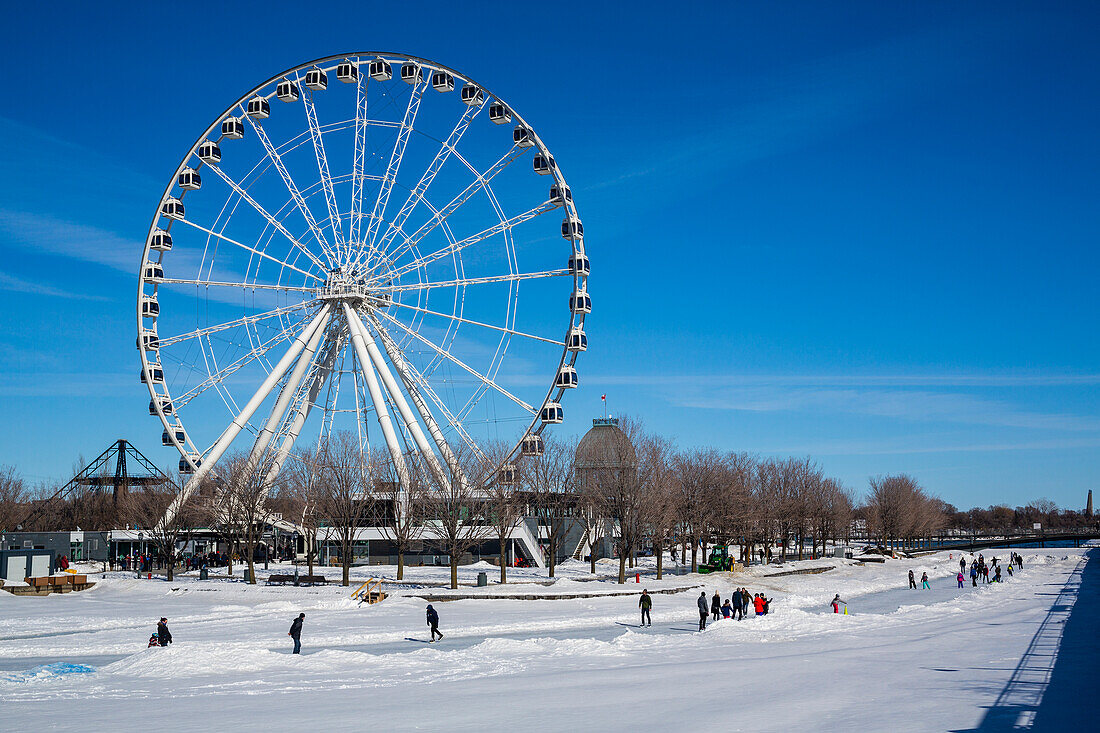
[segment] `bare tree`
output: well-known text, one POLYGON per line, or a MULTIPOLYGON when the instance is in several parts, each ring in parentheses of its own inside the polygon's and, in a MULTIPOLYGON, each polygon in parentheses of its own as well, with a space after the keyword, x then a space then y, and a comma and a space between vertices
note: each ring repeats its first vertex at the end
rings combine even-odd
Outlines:
POLYGON ((167 581, 173 581, 178 548, 187 542, 196 527, 201 525, 204 511, 201 497, 194 495, 170 518, 165 518, 168 508, 183 487, 183 481, 177 477, 166 477, 162 483, 146 485, 138 489, 134 489, 118 497, 118 510, 120 518, 127 526, 139 528, 157 549, 158 555, 165 567, 167 581))
POLYGON ((721 455, 713 449, 702 450, 698 449, 690 452, 678 453, 673 460, 676 482, 680 495, 678 504, 681 514, 680 518, 686 540, 691 543, 691 572, 698 572, 698 553, 700 544, 708 535, 713 517, 713 504, 711 500, 714 495, 723 463, 721 455))
POLYGON ((633 443, 641 440, 641 425, 634 420, 621 420, 617 430, 609 430, 600 443, 593 448, 599 455, 578 456, 578 464, 583 460, 585 469, 577 468, 577 481, 585 494, 594 494, 604 516, 616 523, 619 531, 614 536, 616 551, 619 561, 619 583, 625 583, 627 560, 635 553, 641 530, 644 482, 639 476, 637 456, 633 443))
POLYGON ((493 526, 486 521, 489 493, 483 480, 492 467, 467 451, 462 451, 454 457, 454 463, 441 464, 439 474, 423 457, 410 462, 410 471, 418 473, 422 482, 426 485, 425 504, 427 515, 432 518, 426 529, 426 534, 432 537, 450 557, 450 588, 458 588, 458 565, 462 556, 475 546, 492 536, 493 526))
POLYGON ((674 544, 679 515, 677 503, 678 497, 672 466, 673 446, 668 440, 660 436, 647 436, 639 443, 638 452, 641 476, 644 482, 644 499, 642 505, 642 520, 650 537, 656 557, 658 581, 663 578, 663 553, 667 543, 670 552, 675 553, 674 544))
MULTIPOLYGON (((427 487, 420 471, 410 471, 403 486, 397 473, 395 463, 386 455, 378 453, 371 458, 371 464, 376 467, 376 481, 372 487, 372 522, 392 544, 397 553, 397 580, 404 578, 405 556, 410 553, 423 532, 424 518, 424 500, 427 487)), ((414 456, 408 455, 407 460, 411 462, 414 456)))
POLYGON ((339 546, 342 571, 342 586, 350 585, 350 568, 354 558, 354 545, 357 531, 367 517, 369 509, 369 488, 374 485, 379 475, 379 467, 371 456, 364 456, 359 447, 358 437, 347 431, 340 431, 328 438, 322 446, 319 459, 322 477, 320 487, 324 505, 323 513, 332 526, 329 536, 335 536, 339 546))
MULTIPOLYGON (((511 534, 522 518, 523 503, 515 490, 515 476, 504 476, 492 481, 488 489, 488 517, 499 543, 500 561, 500 583, 507 583, 507 568, 508 564, 507 545, 511 534)), ((512 473, 514 469, 506 469, 512 473)))
POLYGON ((255 552, 270 516, 265 504, 274 487, 273 480, 269 478, 272 456, 253 457, 245 452, 225 459, 222 464, 223 484, 222 502, 231 506, 239 532, 239 539, 243 543, 250 584, 256 584, 255 567, 255 552))
POLYGON ((25 505, 28 499, 28 494, 24 481, 13 466, 0 465, 0 531, 13 530, 30 508, 25 505))
POLYGON ((546 527, 549 550, 547 560, 549 577, 554 577, 559 545, 568 525, 578 513, 578 503, 573 469, 576 453, 576 444, 549 436, 544 439, 544 451, 542 455, 525 457, 519 465, 520 485, 533 500, 540 525, 546 527))
POLYGON ((295 452, 289 464, 284 464, 285 480, 283 485, 284 493, 294 502, 296 509, 294 517, 302 528, 309 576, 314 575, 314 560, 317 546, 318 532, 322 516, 321 510, 325 505, 325 499, 323 469, 323 455, 319 449, 304 448, 295 452))

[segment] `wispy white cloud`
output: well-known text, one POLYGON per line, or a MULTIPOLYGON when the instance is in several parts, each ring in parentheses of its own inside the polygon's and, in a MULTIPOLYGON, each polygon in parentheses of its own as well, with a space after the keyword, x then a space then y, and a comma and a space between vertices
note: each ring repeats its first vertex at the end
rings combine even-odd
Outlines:
POLYGON ((702 409, 720 409, 753 412, 792 412, 825 415, 853 415, 925 422, 938 422, 1059 431, 1100 431, 1100 418, 1063 413, 1050 413, 1026 410, 1009 403, 958 392, 941 392, 926 390, 790 387, 756 387, 752 388, 725 388, 703 394, 689 394, 672 398, 678 406, 702 409))
POLYGON ((0 272, 0 290, 33 294, 49 297, 56 297, 72 299, 104 301, 109 299, 104 297, 80 292, 75 292, 58 288, 39 282, 27 280, 4 272, 0 272))
POLYGON ((0 208, 0 231, 6 234, 9 239, 26 250, 102 265, 115 270, 136 274, 140 264, 139 260, 144 244, 141 240, 123 237, 101 228, 64 220, 45 214, 0 208))

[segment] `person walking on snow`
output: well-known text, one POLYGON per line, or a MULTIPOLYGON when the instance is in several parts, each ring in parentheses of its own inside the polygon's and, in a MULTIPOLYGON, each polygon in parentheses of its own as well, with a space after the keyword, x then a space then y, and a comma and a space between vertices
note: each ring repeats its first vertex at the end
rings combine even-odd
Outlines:
POLYGON ((722 615, 724 619, 729 619, 733 613, 731 603, 728 598, 723 605, 721 609, 722 615))
POLYGON ((977 583, 977 565, 972 563, 970 571, 970 575, 973 587, 976 587, 977 583))
POLYGON ((846 610, 846 602, 842 600, 838 594, 836 594, 831 602, 831 605, 835 614, 840 614, 840 605, 844 605, 846 610))
POLYGON ((721 613, 721 604, 722 604, 719 592, 717 590, 711 600, 711 611, 714 621, 719 620, 721 613))
POLYGON ((742 588, 738 588, 733 595, 731 599, 733 606, 734 613, 737 617, 737 620, 743 620, 744 616, 744 603, 742 593, 742 588))
POLYGON ((985 583, 989 583, 989 566, 983 566, 982 570, 983 570, 984 581, 985 583))
POLYGON ((710 608, 705 591, 702 591, 697 601, 697 605, 700 613, 699 631, 705 630, 710 608))
POLYGON ((741 593, 742 603, 742 613, 747 615, 749 611, 749 607, 752 602, 752 598, 748 592, 747 588, 743 588, 741 593))
POLYGON ((161 647, 165 647, 172 643, 172 636, 167 625, 167 617, 161 617, 157 629, 158 642, 161 647))
POLYGON ((922 573, 921 586, 922 589, 931 589, 930 583, 926 572, 922 573))
POLYGON ((961 570, 957 575, 958 588, 963 588, 965 579, 964 575, 961 570))
POLYGON ((440 641, 443 637, 443 634, 438 631, 439 618, 437 613, 429 603, 426 610, 426 617, 427 623, 430 627, 431 631, 431 636, 430 643, 436 641, 437 634, 440 641))
POLYGON ((298 617, 294 619, 287 635, 293 639, 293 649, 292 654, 300 654, 301 648, 301 643, 300 638, 305 615, 304 613, 300 613, 298 617))
POLYGON ((961 573, 965 573, 966 564, 965 557, 960 557, 960 562, 959 560, 960 567, 960 571, 961 573))
POLYGON ((641 610, 641 626, 650 625, 651 627, 651 619, 650 612, 652 605, 652 598, 648 593, 647 589, 643 589, 639 602, 639 606, 641 610))
POLYGON ((764 615, 764 597, 760 594, 756 594, 756 595, 753 601, 755 611, 757 617, 764 615))
POLYGON ((915 576, 913 570, 909 570, 908 574, 909 586, 910 589, 916 589, 915 576))

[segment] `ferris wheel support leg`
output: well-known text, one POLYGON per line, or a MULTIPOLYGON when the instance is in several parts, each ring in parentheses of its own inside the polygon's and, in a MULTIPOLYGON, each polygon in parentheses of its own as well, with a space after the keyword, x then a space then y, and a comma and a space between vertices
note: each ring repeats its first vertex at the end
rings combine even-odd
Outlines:
POLYGON ((320 324, 328 317, 330 306, 326 303, 310 323, 298 336, 241 412, 225 430, 197 469, 168 508, 164 517, 161 521, 161 527, 170 523, 183 505, 231 444, 256 411, 304 348, 320 324))
POLYGON ((298 437, 322 388, 330 376, 339 350, 337 346, 337 338, 328 343, 326 349, 322 354, 318 370, 314 375, 308 391, 289 426, 285 437, 276 452, 267 475, 267 483, 271 484, 275 479, 298 437))
POLYGON ((277 401, 266 424, 257 436, 249 459, 255 466, 257 461, 261 460, 275 432, 281 423, 287 410, 298 390, 301 382, 309 366, 312 362, 321 340, 324 336, 329 317, 327 313, 324 319, 315 329, 301 356, 296 363, 290 376, 285 383, 277 401))
POLYGON ((404 384, 411 399, 445 461, 450 468, 453 475, 461 481, 466 482, 456 457, 411 377, 404 359, 391 341, 383 332, 380 326, 372 321, 372 324, 382 337, 382 345, 404 384))
POLYGON ((407 464, 393 427, 391 418, 369 355, 366 346, 362 332, 353 325, 357 317, 348 304, 343 302, 343 308, 352 342, 376 412, 377 418, 396 468, 401 488, 407 492, 409 485, 409 477, 407 464))
POLYGON ((415 443, 427 461, 430 469, 442 486, 448 483, 447 477, 440 465, 432 447, 422 430, 415 416, 383 358, 374 337, 357 313, 353 313, 352 327, 357 329, 364 340, 367 352, 385 387, 398 409, 401 419, 412 435, 415 443))

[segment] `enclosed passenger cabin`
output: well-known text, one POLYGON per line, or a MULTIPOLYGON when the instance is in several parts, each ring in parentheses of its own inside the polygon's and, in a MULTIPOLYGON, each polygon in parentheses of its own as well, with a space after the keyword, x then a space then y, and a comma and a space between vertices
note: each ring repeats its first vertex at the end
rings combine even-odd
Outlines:
POLYGON ((346 59, 337 65, 337 76, 338 80, 344 83, 355 83, 359 81, 359 69, 357 64, 348 59, 346 59))
POLYGON ((543 455, 545 449, 543 440, 540 434, 530 434, 525 436, 521 442, 521 455, 528 457, 535 457, 543 455))
POLYGON ((300 97, 300 92, 297 84, 293 81, 284 78, 277 83, 276 90, 276 98, 285 103, 289 103, 298 101, 300 97))
POLYGON ((143 329, 137 340, 138 348, 142 350, 149 351, 155 350, 159 348, 159 342, 156 324, 154 323, 143 329))
POLYGON ((327 75, 325 71, 316 66, 306 71, 304 83, 306 87, 314 91, 321 91, 327 89, 327 75))
POLYGON ((584 352, 587 348, 587 337, 583 329, 576 327, 570 330, 566 340, 566 347, 568 351, 575 352, 584 352))
POLYGON ((513 135, 514 142, 518 147, 525 148, 534 146, 535 143, 533 134, 530 130, 522 125, 517 125, 514 130, 513 135))
POLYGON ((570 188, 567 186, 560 186, 556 183, 551 186, 549 193, 549 200, 559 204, 563 204, 567 202, 572 202, 572 196, 570 188))
POLYGON ((461 100, 469 106, 478 106, 484 103, 484 95, 481 89, 472 83, 466 83, 461 90, 461 100))
POLYGON ((179 472, 182 474, 190 475, 195 473, 196 468, 201 465, 201 460, 199 456, 193 454, 189 454, 189 458, 181 457, 178 464, 179 472))
POLYGON ((162 265, 160 263, 152 262, 146 262, 143 272, 146 279, 159 279, 164 277, 164 273, 162 265))
POLYGON ((555 162, 552 156, 546 156, 539 154, 533 158, 533 168, 536 173, 540 175, 551 175, 555 166, 555 162))
POLYGON ((270 115, 270 106, 268 100, 261 96, 256 96, 249 100, 247 104, 246 111, 247 115, 254 119, 267 119, 270 115))
POLYGON ((591 312, 591 299, 585 290, 576 290, 570 296, 570 310, 576 314, 587 314, 591 312))
POLYGON ((568 269, 570 273, 579 277, 587 277, 590 273, 590 262, 586 255, 579 253, 575 253, 568 259, 568 269))
POLYGON ((423 72, 420 66, 414 63, 404 63, 401 68, 401 80, 409 84, 412 84, 423 80, 423 72))
POLYGON ((379 81, 389 81, 392 77, 392 69, 389 63, 383 59, 379 58, 370 62, 369 69, 369 74, 372 79, 379 81))
POLYGON ((182 202, 178 199, 173 197, 168 197, 162 204, 161 209, 161 213, 169 218, 178 219, 183 219, 185 214, 185 208, 182 202))
POLYGON ((167 231, 158 228, 153 233, 150 240, 150 247, 152 251, 165 252, 172 250, 172 237, 167 231))
POLYGON ((575 368, 570 365, 563 365, 556 378, 555 385, 557 388, 568 389, 576 388, 578 385, 578 374, 575 368))
POLYGON ((432 76, 432 86, 439 92, 443 93, 453 91, 455 87, 455 82, 452 75, 443 71, 435 71, 432 76))
POLYGON ((201 188, 201 177, 198 172, 193 169, 188 167, 181 171, 177 177, 177 185, 184 190, 197 190, 201 188))
POLYGON ((220 147, 216 142, 210 141, 205 141, 198 147, 198 156, 205 164, 219 164, 222 158, 220 147))
POLYGON ((511 123, 512 117, 509 107, 498 101, 489 106, 489 115, 490 119, 494 124, 501 125, 511 123))
POLYGON ((510 486, 518 483, 518 472, 516 466, 513 464, 506 464, 500 468, 498 475, 498 483, 501 485, 510 486))
POLYGON ((167 446, 174 446, 172 439, 173 435, 180 445, 184 445, 186 441, 186 434, 182 426, 177 422, 173 427, 171 431, 165 429, 162 433, 162 445, 167 446))
POLYGON ((583 238, 583 225, 579 218, 571 216, 562 221, 561 232, 563 238, 567 240, 578 240, 583 238))
POLYGON ((222 136, 227 139, 240 139, 244 137, 244 125, 242 120, 236 117, 229 117, 222 122, 221 128, 222 136))
POLYGON ((172 404, 169 397, 159 395, 149 402, 149 415, 158 415, 158 404, 161 411, 165 414, 172 414, 173 410, 172 404))
POLYGON ((142 297, 141 306, 141 313, 144 318, 155 318, 159 316, 159 304, 155 296, 149 296, 147 295, 142 297))
POLYGON ((162 366, 159 362, 153 362, 148 365, 148 374, 144 368, 140 372, 140 380, 142 384, 152 383, 155 384, 164 384, 164 374, 162 366))
POLYGON ((560 404, 555 402, 547 402, 540 412, 540 417, 543 423, 550 424, 559 424, 563 422, 564 416, 564 412, 560 404))

